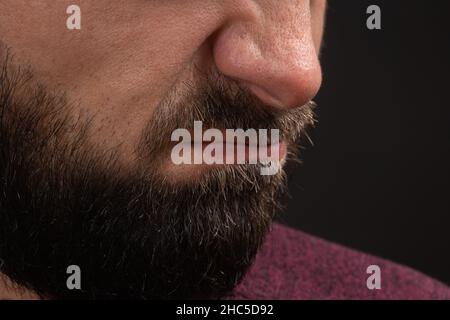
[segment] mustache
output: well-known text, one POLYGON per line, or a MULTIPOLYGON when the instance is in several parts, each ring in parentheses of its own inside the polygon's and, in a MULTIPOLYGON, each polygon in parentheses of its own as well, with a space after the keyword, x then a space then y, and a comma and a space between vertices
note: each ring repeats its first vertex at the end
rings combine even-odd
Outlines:
POLYGON ((194 121, 202 121, 204 129, 214 128, 223 130, 228 129, 279 129, 280 139, 286 141, 290 147, 298 144, 302 137, 306 137, 310 140, 306 130, 316 123, 314 110, 317 106, 315 102, 311 101, 301 106, 287 110, 279 109, 263 103, 248 91, 240 86, 238 82, 215 73, 211 73, 196 81, 184 82, 165 97, 156 108, 152 118, 141 136, 138 153, 156 156, 171 143, 170 138, 173 131, 182 128, 192 131, 194 127, 194 121))
MULTIPOLYGON (((257 169, 240 166, 227 167, 222 170, 212 170, 199 182, 187 186, 170 184, 145 170, 126 172, 118 162, 115 151, 100 149, 90 143, 88 131, 90 122, 72 123, 70 102, 57 96, 34 81, 31 73, 11 69, 0 61, 0 182, 0 271, 18 284, 34 290, 43 298, 155 299, 220 298, 230 294, 251 264, 269 229, 278 207, 278 196, 285 186, 283 174, 261 178, 257 169), (83 290, 67 290, 65 269, 75 262, 83 269, 83 290)), ((174 125, 193 125, 189 122, 198 116, 191 104, 164 104, 152 120, 152 125, 160 132, 169 132, 174 125)), ((164 142, 163 135, 151 133, 158 143, 164 142)), ((209 120, 224 122, 220 118, 207 116, 209 120)), ((203 109, 205 101, 197 101, 203 109)), ((153 163, 145 163, 153 171, 153 163)), ((155 151, 161 153, 157 143, 155 151)))

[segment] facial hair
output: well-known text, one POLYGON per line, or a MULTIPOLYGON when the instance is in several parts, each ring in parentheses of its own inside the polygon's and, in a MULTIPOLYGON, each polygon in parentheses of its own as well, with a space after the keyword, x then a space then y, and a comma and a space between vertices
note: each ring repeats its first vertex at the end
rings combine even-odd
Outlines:
POLYGON ((271 176, 261 176, 259 165, 237 165, 208 168, 193 182, 180 184, 168 181, 160 166, 167 153, 167 143, 174 128, 191 128, 195 120, 202 120, 207 128, 277 128, 290 147, 290 154, 307 127, 313 123, 312 103, 288 112, 282 112, 263 105, 235 83, 213 72, 186 86, 183 94, 169 94, 157 107, 141 136, 136 152, 139 156, 136 164, 125 170, 119 162, 116 150, 103 150, 93 145, 89 137, 89 121, 73 121, 73 107, 62 94, 51 92, 35 80, 31 69, 14 67, 8 54, 1 64, 0 83, 0 271, 12 280, 46 298, 69 299, 214 299, 226 297, 243 277, 263 242, 279 206, 278 199, 285 186, 284 172, 271 176), (81 290, 69 290, 66 284, 68 276, 66 270, 69 265, 78 265, 81 271, 81 290))

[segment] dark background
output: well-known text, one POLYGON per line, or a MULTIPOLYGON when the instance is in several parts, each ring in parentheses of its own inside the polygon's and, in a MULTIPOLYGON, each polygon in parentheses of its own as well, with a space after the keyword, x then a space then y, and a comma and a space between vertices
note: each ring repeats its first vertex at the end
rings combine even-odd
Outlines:
POLYGON ((306 149, 303 153, 304 164, 293 171, 290 177, 291 197, 287 212, 282 218, 282 222, 323 238, 407 265, 450 284, 450 105, 449 101, 450 49, 450 13, 448 1, 422 1, 400 0, 371 1, 357 0, 329 1, 328 18, 322 58, 324 77, 323 87, 316 100, 319 104, 317 128, 311 132, 315 146, 306 149), (382 30, 371 31, 366 28, 366 8, 372 4, 380 5, 382 13, 382 30))

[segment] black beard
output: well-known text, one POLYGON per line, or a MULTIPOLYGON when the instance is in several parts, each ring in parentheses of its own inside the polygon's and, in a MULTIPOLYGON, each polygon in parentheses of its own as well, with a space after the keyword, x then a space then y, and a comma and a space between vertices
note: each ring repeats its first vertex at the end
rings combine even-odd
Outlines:
MULTIPOLYGON (((10 66, 5 58, 0 77, 0 271, 17 283, 34 291, 43 297, 63 299, 79 298, 112 299, 171 299, 220 298, 229 295, 251 264, 269 229, 277 208, 277 199, 284 183, 284 173, 271 176, 260 176, 260 167, 253 165, 227 166, 208 170, 194 183, 178 185, 165 182, 163 173, 157 170, 157 159, 148 155, 162 152, 165 139, 172 128, 157 128, 156 121, 151 122, 141 139, 139 154, 145 159, 146 166, 138 165, 124 174, 115 152, 104 152, 90 144, 88 135, 89 123, 73 123, 69 118, 70 108, 64 98, 50 94, 44 87, 36 85, 30 72, 18 71, 10 66), (67 275, 66 270, 69 265, 78 265, 81 269, 81 290, 69 290, 66 286, 67 275)), ((209 110, 202 113, 211 119, 224 119, 218 110, 232 110, 225 104, 236 104, 216 89, 213 100, 207 93, 197 105, 207 105, 209 110)), ((259 122, 253 128, 280 126, 279 116, 260 113, 260 120, 249 110, 250 118, 239 115, 234 119, 252 119, 259 122)), ((302 129, 313 120, 309 110, 304 109, 294 126, 302 129)), ((165 114, 161 110, 159 119, 165 114)))

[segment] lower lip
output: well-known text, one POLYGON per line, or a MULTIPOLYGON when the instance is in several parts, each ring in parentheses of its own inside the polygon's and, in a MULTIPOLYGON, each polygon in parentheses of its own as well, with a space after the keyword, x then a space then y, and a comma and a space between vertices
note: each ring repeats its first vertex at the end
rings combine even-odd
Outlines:
MULTIPOLYGON (((243 155, 246 162, 260 162, 265 159, 260 157, 260 155, 266 156, 267 154, 268 160, 273 160, 282 161, 286 158, 287 152, 287 142, 282 141, 277 145, 268 145, 264 147, 259 146, 259 145, 251 147, 251 146, 247 144, 243 145, 239 145, 236 143, 233 144, 233 151, 230 157, 234 163, 237 163, 239 156, 237 151, 244 149, 244 153, 243 155), (273 155, 272 156, 272 152, 278 152, 278 157, 273 155), (263 148, 263 150, 260 149, 263 148)), ((227 159, 227 145, 228 144, 224 143, 223 148, 223 159, 227 159)), ((203 147, 203 151, 208 144, 204 142, 203 147)))

